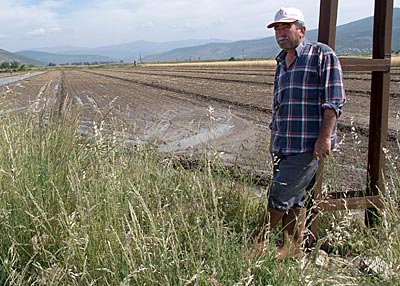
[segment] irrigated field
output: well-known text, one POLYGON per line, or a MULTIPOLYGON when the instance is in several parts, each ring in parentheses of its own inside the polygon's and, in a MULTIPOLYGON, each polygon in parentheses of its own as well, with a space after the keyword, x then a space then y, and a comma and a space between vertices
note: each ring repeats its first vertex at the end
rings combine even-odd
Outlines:
MULTIPOLYGON (((270 158, 267 152, 270 134, 267 126, 270 121, 274 70, 270 67, 212 66, 173 66, 155 66, 151 67, 124 67, 108 69, 91 69, 52 71, 0 87, 0 113, 23 112, 30 110, 62 110, 68 102, 81 109, 81 133, 89 133, 95 123, 102 123, 106 130, 114 131, 117 137, 131 143, 150 142, 162 151, 194 156, 203 146, 212 147, 214 152, 228 163, 249 167, 266 174, 270 174, 270 158)), ((365 188, 368 139, 370 73, 357 73, 345 73, 345 85, 348 99, 339 127, 339 147, 334 156, 338 182, 346 182, 340 187, 342 191, 365 188)), ((400 68, 393 68, 391 78, 388 148, 390 152, 394 152, 400 124, 400 68)))

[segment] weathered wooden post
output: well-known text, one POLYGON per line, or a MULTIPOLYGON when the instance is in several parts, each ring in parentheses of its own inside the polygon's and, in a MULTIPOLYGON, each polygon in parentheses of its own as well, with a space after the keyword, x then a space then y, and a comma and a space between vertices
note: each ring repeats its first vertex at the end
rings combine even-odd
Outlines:
MULTIPOLYGON (((371 89, 369 142, 368 155, 368 165, 367 170, 368 174, 367 196, 379 196, 379 192, 385 192, 384 183, 385 155, 383 150, 386 146, 388 125, 390 74, 391 44, 392 34, 393 0, 375 0, 373 42, 373 59, 380 59, 387 60, 386 67, 384 70, 376 71, 372 71, 371 89)), ((374 217, 377 212, 375 207, 366 211, 366 224, 369 225, 373 222, 374 217)))

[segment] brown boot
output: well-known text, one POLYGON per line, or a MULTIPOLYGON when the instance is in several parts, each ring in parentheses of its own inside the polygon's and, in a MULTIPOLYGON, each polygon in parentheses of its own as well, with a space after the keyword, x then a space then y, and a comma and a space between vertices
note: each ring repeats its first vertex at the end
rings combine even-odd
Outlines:
POLYGON ((301 259, 303 254, 302 248, 303 236, 303 232, 305 227, 306 215, 306 210, 297 208, 298 209, 291 209, 283 216, 282 223, 283 227, 284 235, 283 245, 277 249, 276 256, 278 260, 283 260, 288 257, 297 259, 301 259))
POLYGON ((269 235, 268 231, 273 228, 281 221, 285 214, 285 212, 272 208, 268 208, 266 214, 262 219, 259 224, 259 229, 257 232, 256 238, 257 242, 256 247, 256 252, 255 256, 261 256, 267 243, 268 243, 269 235))

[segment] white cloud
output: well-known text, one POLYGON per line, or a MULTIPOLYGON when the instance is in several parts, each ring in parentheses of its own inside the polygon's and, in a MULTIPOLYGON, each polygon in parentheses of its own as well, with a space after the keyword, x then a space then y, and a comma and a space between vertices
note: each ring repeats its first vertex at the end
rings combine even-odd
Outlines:
POLYGON ((61 28, 57 27, 44 28, 42 27, 37 29, 36 29, 32 31, 28 31, 27 34, 33 36, 40 36, 53 33, 57 33, 61 31, 61 28))
POLYGON ((151 21, 145 22, 147 23, 142 24, 142 28, 147 29, 153 28, 155 26, 154 22, 150 20, 151 21))
POLYGON ((36 29, 32 31, 27 32, 28 35, 37 36, 43 35, 46 34, 46 30, 43 28, 40 28, 36 29))
MULTIPOLYGON (((221 38, 233 40, 237 40, 271 36, 274 32, 265 30, 265 24, 271 20, 276 10, 282 6, 307 7, 304 11, 307 27, 311 30, 317 28, 320 0, 306 0, 301 3, 297 0, 274 1, 254 0, 107 0, 0 0, 0 35, 3 35, 0 48, 18 49, 48 45, 62 45, 95 46, 121 43, 136 40, 146 40, 159 41, 208 38, 221 38), (13 37, 6 38, 7 34, 13 37)), ((372 14, 373 1, 354 0, 350 1, 339 2, 339 24, 369 16, 372 14)), ((400 0, 395 0, 395 6, 400 6, 400 0)))

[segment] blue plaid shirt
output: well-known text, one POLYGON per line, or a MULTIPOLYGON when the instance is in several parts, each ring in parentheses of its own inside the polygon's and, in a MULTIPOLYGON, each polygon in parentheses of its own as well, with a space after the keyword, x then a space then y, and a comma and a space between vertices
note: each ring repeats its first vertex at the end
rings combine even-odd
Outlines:
MULTIPOLYGON (((294 61, 288 69, 286 69, 285 61, 286 51, 282 51, 276 58, 277 62, 274 85, 273 116, 272 121, 270 126, 272 134, 272 152, 287 155, 314 151, 314 147, 322 125, 323 114, 325 108, 333 109, 336 113, 338 119, 341 114, 341 110, 345 100, 345 93, 343 83, 343 77, 341 67, 338 59, 333 50, 327 45, 320 43, 310 43, 304 39, 296 49, 296 56, 294 61)), ((336 125, 331 137, 332 141, 332 148, 336 143, 336 125)))

